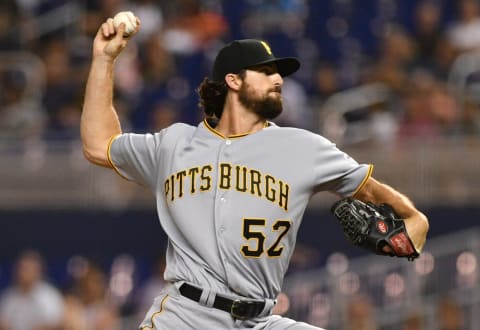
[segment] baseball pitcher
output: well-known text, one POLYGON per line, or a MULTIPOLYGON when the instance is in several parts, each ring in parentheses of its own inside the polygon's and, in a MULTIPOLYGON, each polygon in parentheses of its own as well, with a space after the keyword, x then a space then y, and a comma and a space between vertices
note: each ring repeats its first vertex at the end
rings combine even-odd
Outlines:
POLYGON ((318 191, 329 191, 343 198, 332 209, 352 241, 377 253, 413 258, 422 250, 428 228, 427 218, 417 210, 409 199, 392 188, 372 178, 372 165, 358 163, 325 138, 305 130, 277 126, 273 121, 282 111, 282 92, 283 78, 297 71, 300 65, 297 58, 276 58, 268 43, 262 40, 248 39, 232 41, 219 51, 210 76, 200 83, 198 92, 205 119, 196 126, 178 123, 152 134, 123 133, 113 104, 114 68, 116 59, 140 27, 139 20, 134 33, 124 38, 125 23, 116 27, 111 18, 101 25, 93 43, 93 55, 88 79, 81 121, 81 135, 85 157, 94 164, 111 168, 124 178, 142 185, 154 192, 159 221, 168 238, 165 279, 170 284, 156 297, 139 329, 319 329, 308 324, 272 314, 295 245, 297 232, 310 197, 318 191), (390 205, 391 213, 376 211, 376 205, 390 205), (378 225, 381 214, 384 224, 378 225), (363 203, 371 208, 362 209, 363 203))

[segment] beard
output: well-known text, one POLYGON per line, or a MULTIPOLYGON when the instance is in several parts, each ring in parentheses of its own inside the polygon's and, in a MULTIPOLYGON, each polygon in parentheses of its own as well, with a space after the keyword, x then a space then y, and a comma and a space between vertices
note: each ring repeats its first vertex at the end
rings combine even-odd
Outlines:
POLYGON ((278 97, 270 96, 270 92, 281 92, 281 87, 277 87, 269 90, 262 96, 255 96, 253 89, 249 84, 244 81, 239 91, 239 102, 246 108, 251 110, 258 115, 264 119, 271 120, 275 118, 280 115, 283 109, 282 99, 278 93, 278 97))

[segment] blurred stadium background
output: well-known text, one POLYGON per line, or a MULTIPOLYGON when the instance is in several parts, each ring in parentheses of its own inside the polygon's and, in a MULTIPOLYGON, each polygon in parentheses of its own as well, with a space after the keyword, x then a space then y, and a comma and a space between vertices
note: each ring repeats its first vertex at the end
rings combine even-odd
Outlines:
MULTIPOLYGON (((284 90, 286 106, 278 124, 307 128, 327 136, 361 162, 375 164, 374 176, 408 194, 430 218, 431 228, 424 254, 414 262, 369 255, 348 245, 328 209, 334 198, 326 193, 313 197, 305 217, 277 312, 330 329, 480 329, 480 287, 479 280, 480 232, 478 228, 480 192, 480 6, 477 0, 158 0, 1 0, 0 5, 0 290, 0 325, 9 319, 8 292, 21 284, 22 259, 34 264, 43 258, 43 279, 61 294, 61 324, 55 329, 134 329, 162 282, 160 277, 166 241, 155 214, 152 196, 142 188, 124 181, 108 170, 94 167, 84 160, 79 141, 79 118, 93 35, 102 21, 122 10, 132 10, 142 19, 142 30, 118 61, 116 76, 116 104, 125 131, 155 131, 177 120, 196 124, 201 118, 194 89, 208 72, 216 51, 230 39, 253 37, 268 40, 277 56, 294 54, 302 60, 302 70, 286 80, 284 90)), ((27 325, 29 317, 22 313, 22 320, 27 325)), ((19 326, 7 329, 31 329, 19 326)))

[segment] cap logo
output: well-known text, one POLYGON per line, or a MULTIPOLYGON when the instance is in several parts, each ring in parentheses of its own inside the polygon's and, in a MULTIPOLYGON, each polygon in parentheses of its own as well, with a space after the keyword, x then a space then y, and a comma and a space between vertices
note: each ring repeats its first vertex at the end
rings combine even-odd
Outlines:
POLYGON ((272 55, 272 52, 270 47, 266 42, 262 41, 260 41, 261 43, 262 44, 269 55, 272 55))

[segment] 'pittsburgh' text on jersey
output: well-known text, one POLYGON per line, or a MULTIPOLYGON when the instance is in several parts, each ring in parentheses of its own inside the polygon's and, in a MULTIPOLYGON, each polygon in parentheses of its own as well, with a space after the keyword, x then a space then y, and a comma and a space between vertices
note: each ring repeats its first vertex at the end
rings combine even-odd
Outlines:
MULTIPOLYGON (((218 167, 218 188, 225 190, 233 189, 239 192, 247 193, 267 200, 278 205, 281 208, 288 212, 289 185, 282 180, 278 179, 271 175, 262 173, 261 171, 240 165, 235 165, 227 163, 220 163, 218 167)), ((176 199, 181 198, 187 193, 192 195, 198 193, 209 191, 212 187, 213 165, 203 165, 182 170, 169 175, 164 184, 165 194, 167 200, 172 202, 176 199)))

